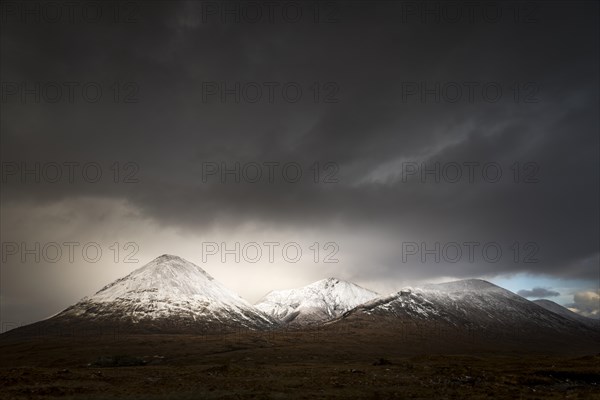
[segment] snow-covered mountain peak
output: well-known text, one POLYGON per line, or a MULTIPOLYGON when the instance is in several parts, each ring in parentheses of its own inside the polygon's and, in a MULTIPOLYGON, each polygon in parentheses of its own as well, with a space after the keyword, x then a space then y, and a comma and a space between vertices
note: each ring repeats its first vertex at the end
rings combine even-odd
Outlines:
POLYGON ((220 287, 217 283, 210 285, 215 279, 198 266, 179 257, 167 255, 163 255, 153 260, 147 264, 135 270, 128 275, 111 283, 103 288, 90 298, 95 301, 103 302, 125 297, 140 297, 144 293, 153 293, 152 297, 165 298, 174 298, 195 297, 203 294, 209 289, 215 289, 211 286, 220 287))
MULTIPOLYGON (((484 280, 476 279, 463 280, 438 284, 431 284, 413 288, 406 288, 387 296, 382 296, 359 306, 345 314, 341 319, 379 318, 393 322, 410 320, 433 321, 447 323, 456 327, 463 326, 474 326, 480 329, 490 329, 509 330, 517 326, 523 329, 547 329, 566 332, 575 327, 570 319, 576 319, 572 316, 565 316, 567 310, 559 306, 563 310, 544 310, 549 307, 546 301, 538 305, 516 294, 484 280)), ((578 329, 585 326, 578 324, 578 329)))
POLYGON ((355 307, 376 297, 378 294, 355 284, 335 278, 327 278, 300 288, 270 292, 257 303, 256 307, 266 313, 284 322, 307 323, 318 322, 334 318, 355 307))
POLYGON ((214 279, 213 277, 200 267, 180 257, 173 255, 163 254, 141 268, 139 269, 161 270, 166 269, 175 272, 179 271, 184 272, 198 273, 198 274, 203 276, 210 280, 214 279))
POLYGON ((163 263, 172 262, 186 264, 190 264, 189 262, 182 258, 178 256, 169 254, 164 254, 160 256, 151 261, 151 263, 163 263))
POLYGON ((316 283, 320 282, 326 285, 334 285, 341 282, 338 278, 332 277, 328 277, 330 278, 323 279, 319 281, 315 282, 316 283))
POLYGON ((337 285, 351 284, 349 282, 343 281, 337 278, 331 277, 329 278, 323 279, 315 282, 309 285, 306 286, 308 287, 321 288, 325 289, 329 288, 333 288, 337 285))
POLYGON ((176 321, 197 326, 227 326, 264 327, 273 325, 274 321, 238 295, 217 281, 200 267, 179 257, 165 254, 106 286, 92 296, 85 298, 59 315, 93 320, 120 321, 132 321, 136 323, 140 321, 176 321))

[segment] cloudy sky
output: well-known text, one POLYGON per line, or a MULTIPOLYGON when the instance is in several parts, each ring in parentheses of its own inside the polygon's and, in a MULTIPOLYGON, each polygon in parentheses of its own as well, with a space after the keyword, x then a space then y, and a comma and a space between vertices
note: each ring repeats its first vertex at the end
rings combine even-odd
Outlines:
POLYGON ((482 277, 527 297, 552 299, 586 315, 599 315, 599 37, 598 4, 594 2, 505 3, 383 2, 214 2, 210 1, 99 3, 86 4, 25 2, 3 2, 1 36, 1 240, 1 317, 3 329, 50 316, 163 253, 176 254, 193 262, 253 303, 270 290, 301 286, 331 275, 384 293, 425 282, 482 277))

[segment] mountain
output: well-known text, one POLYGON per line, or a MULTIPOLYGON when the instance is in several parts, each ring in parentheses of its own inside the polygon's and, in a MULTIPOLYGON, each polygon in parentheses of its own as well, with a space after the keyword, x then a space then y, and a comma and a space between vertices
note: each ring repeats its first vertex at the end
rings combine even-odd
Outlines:
POLYGON ((572 327, 573 324, 584 325, 551 312, 516 294, 486 281, 477 279, 470 279, 440 284, 430 284, 417 288, 407 288, 393 294, 376 298, 346 313, 344 317, 363 314, 372 316, 391 317, 398 319, 433 320, 450 324, 456 326, 491 328, 503 327, 509 329, 516 326, 526 326, 549 327, 560 329, 572 327))
POLYGON ((164 333, 228 331, 238 329, 263 329, 275 326, 276 322, 217 281, 200 267, 179 257, 170 255, 162 255, 140 268, 106 286, 92 296, 87 297, 53 317, 38 323, 40 329, 109 330, 116 329, 135 332, 160 332, 164 333))
POLYGON ((466 347, 484 343, 483 348, 504 347, 516 350, 526 348, 543 350, 549 346, 560 347, 581 345, 587 349, 600 345, 598 330, 580 322, 561 316, 509 291, 483 280, 471 279, 447 283, 423 286, 419 288, 407 288, 387 296, 380 296, 345 313, 340 317, 325 324, 330 329, 357 331, 365 329, 365 334, 374 339, 378 335, 389 335, 392 331, 398 338, 415 337, 443 350, 445 343, 460 344, 466 347))
POLYGON ((321 280, 300 288, 287 290, 273 291, 269 293, 255 304, 258 309, 280 321, 288 324, 305 325, 330 320, 339 316, 351 309, 376 297, 377 293, 361 287, 352 283, 333 278, 321 280))
POLYGON ((576 313, 550 300, 544 299, 539 299, 532 302, 548 310, 564 317, 571 320, 580 322, 590 326, 600 326, 600 321, 589 318, 576 313))

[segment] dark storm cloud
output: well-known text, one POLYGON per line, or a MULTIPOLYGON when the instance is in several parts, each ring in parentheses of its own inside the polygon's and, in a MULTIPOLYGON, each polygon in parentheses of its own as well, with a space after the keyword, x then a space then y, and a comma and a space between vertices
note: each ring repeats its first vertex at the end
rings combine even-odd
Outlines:
POLYGON ((523 289, 518 291, 517 294, 523 297, 530 298, 538 298, 553 297, 560 296, 560 293, 546 288, 536 287, 530 290, 523 289))
POLYGON ((165 224, 194 232, 216 225, 232 228, 252 220, 277 229, 338 226, 357 233, 375 228, 383 238, 364 237, 365 252, 369 241, 387 240, 389 250, 363 256, 381 267, 373 271, 357 266, 355 276, 392 277, 400 271, 410 278, 483 275, 525 271, 591 279, 597 278, 598 242, 598 6, 594 2, 540 5, 534 22, 422 23, 412 20, 403 24, 401 3, 338 3, 339 22, 315 24, 308 20, 298 23, 202 23, 200 2, 151 2, 141 5, 138 21, 128 24, 31 24, 9 23, 2 27, 2 82, 60 81, 100 82, 108 94, 98 103, 21 104, 13 99, 2 104, 2 162, 98 162, 105 173, 100 183, 23 184, 9 176, 1 198, 6 206, 24 200, 40 203, 81 196, 127 198, 145 215, 165 224), (448 263, 442 270, 438 263, 412 261, 402 264, 400 251, 402 242, 462 242, 474 240, 502 243, 506 256, 498 263, 448 263), (297 83, 304 89, 302 100, 292 104, 278 96, 273 103, 203 101, 203 82, 297 83), (418 178, 401 179, 406 163, 499 163, 503 174, 500 182, 419 182, 418 178), (300 164, 304 175, 298 183, 289 183, 278 174, 275 183, 220 183, 216 175, 202 181, 207 162, 227 165, 271 162, 300 164), (402 98, 408 84, 437 84, 475 82, 478 88, 491 82, 504 89, 498 102, 487 102, 476 89, 475 101, 422 101, 416 96, 402 98), (139 164, 138 184, 113 184, 111 166, 115 161, 139 164), (113 82, 136 83, 138 103, 109 102, 113 82), (508 249, 514 241, 538 246, 536 263, 513 262, 508 249), (313 163, 335 162, 339 169, 337 183, 313 183, 313 163), (530 162, 539 168, 536 183, 514 182, 512 166, 530 162), (314 102, 311 89, 315 81, 334 84, 336 103, 314 102), (515 84, 538 102, 516 102, 513 96, 515 84), (540 89, 531 96, 530 87, 540 89))

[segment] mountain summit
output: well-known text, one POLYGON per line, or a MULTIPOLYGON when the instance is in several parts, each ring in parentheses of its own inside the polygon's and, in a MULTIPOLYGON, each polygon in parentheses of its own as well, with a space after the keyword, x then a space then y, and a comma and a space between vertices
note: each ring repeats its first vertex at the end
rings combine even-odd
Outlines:
POLYGON ((474 328, 499 332, 513 332, 517 330, 528 332, 540 332, 544 330, 551 332, 570 332, 581 330, 590 333, 585 325, 549 311, 518 295, 484 280, 469 279, 445 283, 424 285, 419 288, 408 288, 387 296, 383 296, 361 305, 344 314, 341 319, 352 320, 360 319, 381 322, 406 323, 425 322, 446 324, 453 327, 474 328))
POLYGON ((106 286, 88 299, 95 302, 111 302, 118 299, 129 299, 139 301, 159 301, 167 298, 171 300, 178 298, 182 299, 197 298, 223 297, 227 300, 232 294, 218 283, 208 273, 198 266, 179 257, 165 254, 157 258, 123 278, 117 280, 106 286))
POLYGON ((239 328, 258 329, 273 326, 275 321, 260 311, 216 280, 200 267, 179 257, 165 254, 129 274, 109 284, 93 295, 85 298, 47 321, 59 320, 70 324, 108 327, 117 326, 133 327, 133 330, 171 332, 190 331, 194 332, 231 330, 239 328))
POLYGON ((258 309, 283 322, 297 324, 307 324, 325 321, 338 317, 347 311, 378 296, 377 293, 348 282, 334 278, 329 278, 321 280, 300 288, 287 290, 273 291, 269 293, 255 305, 258 309))

